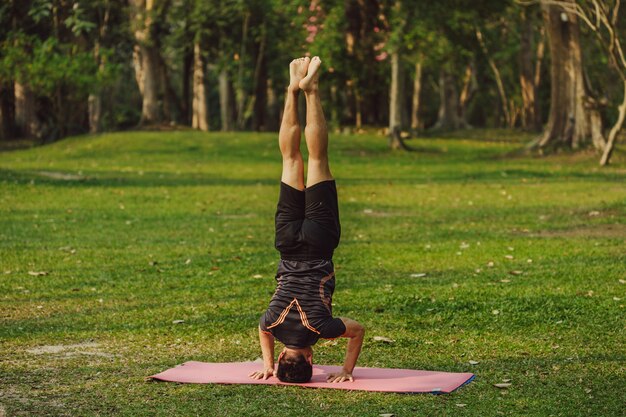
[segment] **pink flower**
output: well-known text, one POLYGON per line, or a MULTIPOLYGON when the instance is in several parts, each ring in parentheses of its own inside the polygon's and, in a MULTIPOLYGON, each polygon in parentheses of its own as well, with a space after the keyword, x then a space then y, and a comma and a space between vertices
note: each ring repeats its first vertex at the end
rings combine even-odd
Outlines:
POLYGON ((375 55, 375 60, 378 61, 383 61, 388 57, 388 53, 384 51, 382 53, 376 56, 375 55))

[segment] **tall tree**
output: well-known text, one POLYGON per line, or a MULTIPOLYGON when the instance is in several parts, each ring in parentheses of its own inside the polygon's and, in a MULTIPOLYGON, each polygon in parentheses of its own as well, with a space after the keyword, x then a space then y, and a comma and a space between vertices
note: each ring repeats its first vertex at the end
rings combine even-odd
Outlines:
POLYGON ((522 98, 522 128, 529 130, 540 131, 542 126, 542 122, 538 90, 541 79, 541 68, 544 52, 544 31, 543 26, 536 28, 535 10, 529 7, 523 7, 520 11, 521 28, 520 29, 520 51, 519 55, 520 69, 520 83, 522 98), (535 32, 539 34, 537 42, 535 42, 535 32))
MULTIPOLYGON (((582 52, 578 16, 559 4, 546 0, 542 0, 543 19, 547 35, 550 53, 550 61, 551 93, 549 118, 544 132, 537 140, 530 144, 530 148, 557 148, 566 147, 576 149, 586 145, 590 142, 598 149, 604 149, 604 139, 602 133, 602 121, 597 107, 596 100, 592 97, 585 79, 584 58, 582 52)), ((576 0, 568 0, 560 3, 573 5, 576 0)))
POLYGON ((201 44, 198 40, 194 46, 193 86, 192 120, 192 127, 204 131, 209 131, 209 113, 206 89, 206 78, 205 73, 207 67, 202 54, 201 44))
POLYGON ((133 60, 136 79, 142 98, 142 110, 140 124, 149 124, 162 122, 164 115, 164 90, 162 72, 164 63, 160 54, 161 36, 160 25, 169 6, 169 0, 129 0, 130 5, 131 19, 134 25, 133 30, 136 43, 133 53, 133 60))
POLYGON ((616 139, 623 127, 626 117, 626 58, 622 45, 623 39, 617 26, 620 21, 621 1, 617 0, 600 1, 596 0, 580 0, 579 2, 565 1, 550 1, 550 5, 561 8, 566 12, 580 18, 593 33, 607 56, 609 67, 616 72, 622 83, 622 100, 618 108, 618 113, 615 121, 608 134, 608 138, 602 150, 601 165, 607 165, 610 161, 616 139))

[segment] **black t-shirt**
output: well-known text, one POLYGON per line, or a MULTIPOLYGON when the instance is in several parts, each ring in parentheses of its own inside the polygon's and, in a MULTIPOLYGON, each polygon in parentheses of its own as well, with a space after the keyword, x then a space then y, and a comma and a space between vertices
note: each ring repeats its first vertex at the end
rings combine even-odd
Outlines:
POLYGON ((260 326, 261 330, 272 334, 287 347, 296 348, 301 348, 314 345, 319 338, 331 339, 341 336, 346 329, 342 319, 332 317, 332 297, 335 285, 334 268, 332 260, 301 261, 280 260, 276 277, 277 283, 276 290, 265 313, 260 318, 260 326))

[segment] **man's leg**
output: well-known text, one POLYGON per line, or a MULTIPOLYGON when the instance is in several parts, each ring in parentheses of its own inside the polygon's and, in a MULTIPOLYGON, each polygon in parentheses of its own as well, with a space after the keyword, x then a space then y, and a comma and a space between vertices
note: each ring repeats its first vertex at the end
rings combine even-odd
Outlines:
POLYGON ((306 186, 310 187, 320 182, 333 179, 329 166, 327 150, 328 146, 328 135, 326 123, 319 96, 318 86, 319 70, 321 63, 320 57, 313 57, 309 65, 307 75, 300 82, 300 87, 305 93, 307 109, 306 110, 306 118, 305 137, 309 154, 306 186))
POLYGON ((290 83, 286 93, 285 106, 279 133, 279 145, 283 160, 283 167, 281 181, 290 186, 299 190, 304 190, 304 170, 303 159, 300 150, 301 131, 298 118, 298 109, 297 105, 299 90, 299 83, 306 74, 309 63, 309 57, 294 59, 290 64, 290 83))

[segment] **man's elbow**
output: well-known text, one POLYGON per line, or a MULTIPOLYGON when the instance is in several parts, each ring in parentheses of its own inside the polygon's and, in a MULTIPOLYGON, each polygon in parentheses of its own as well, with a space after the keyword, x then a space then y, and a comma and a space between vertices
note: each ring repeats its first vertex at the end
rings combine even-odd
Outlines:
POLYGON ((365 334, 365 330, 364 326, 359 323, 355 323, 352 333, 353 333, 353 336, 352 337, 363 339, 365 334))

